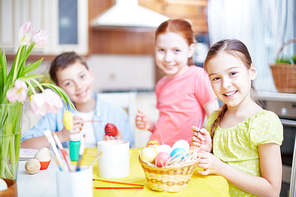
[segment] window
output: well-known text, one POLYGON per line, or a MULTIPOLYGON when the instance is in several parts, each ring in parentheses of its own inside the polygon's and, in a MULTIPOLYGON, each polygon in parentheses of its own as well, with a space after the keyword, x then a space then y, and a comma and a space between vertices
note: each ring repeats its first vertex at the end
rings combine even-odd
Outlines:
POLYGON ((82 0, 20 0, 6 0, 2 1, 0 0, 0 48, 4 48, 7 53, 14 51, 18 48, 19 44, 17 36, 17 31, 25 22, 30 21, 34 24, 36 31, 43 29, 49 32, 49 43, 44 48, 38 49, 34 49, 34 53, 51 54, 57 55, 62 52, 69 51, 74 51, 81 55, 88 54, 88 1, 82 0))
POLYGON ((78 27, 77 18, 77 0, 59 0, 59 44, 78 44, 78 38, 77 36, 78 32, 77 25, 78 27))

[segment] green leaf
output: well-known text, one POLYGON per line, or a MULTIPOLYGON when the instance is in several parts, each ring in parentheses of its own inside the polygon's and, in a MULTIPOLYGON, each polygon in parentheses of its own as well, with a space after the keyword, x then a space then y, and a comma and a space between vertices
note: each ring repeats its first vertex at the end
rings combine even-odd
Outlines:
POLYGON ((0 78, 1 76, 0 81, 0 98, 2 98, 2 94, 5 93, 1 91, 3 91, 3 88, 6 82, 7 74, 7 63, 4 48, 3 51, 3 56, 0 50, 0 71, 1 73, 0 78))
MULTIPOLYGON (((36 92, 34 88, 35 88, 31 83, 29 79, 22 79, 28 84, 29 90, 27 93, 29 95, 33 93, 36 94, 36 92)), ((37 86, 36 84, 35 86, 37 86)))
POLYGON ((17 72, 18 68, 17 67, 19 66, 20 62, 20 55, 21 55, 23 50, 26 50, 26 46, 21 46, 20 48, 19 46, 16 56, 12 65, 12 67, 8 75, 7 79, 7 83, 11 83, 14 79, 15 78, 17 77, 17 72))
POLYGON ((41 78, 43 77, 43 75, 37 74, 28 74, 30 75, 23 76, 19 78, 20 80, 24 79, 28 79, 41 78))
MULTIPOLYGON (((20 66, 18 72, 18 76, 22 76, 23 74, 22 75, 24 68, 25 70, 25 63, 31 52, 34 47, 35 43, 31 43, 29 47, 27 49, 26 47, 24 51, 23 49, 20 59, 20 66)), ((27 71, 25 74, 28 73, 27 71)), ((37 68, 39 66, 38 64, 37 68)))
POLYGON ((42 57, 40 60, 32 64, 25 67, 24 68, 20 74, 20 76, 24 76, 26 74, 31 72, 37 68, 38 68, 43 59, 42 57))
POLYGON ((276 59, 276 63, 279 63, 292 64, 296 63, 294 60, 294 57, 284 56, 280 58, 278 58, 276 59))

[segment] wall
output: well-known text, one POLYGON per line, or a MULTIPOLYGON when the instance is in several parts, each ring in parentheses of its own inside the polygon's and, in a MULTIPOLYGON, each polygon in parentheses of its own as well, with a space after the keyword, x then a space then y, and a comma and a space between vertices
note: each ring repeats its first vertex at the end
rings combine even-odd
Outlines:
POLYGON ((154 59, 152 55, 127 55, 105 54, 93 54, 87 58, 87 63, 89 67, 93 72, 95 76, 94 89, 97 91, 128 91, 132 89, 141 90, 154 90, 154 86, 155 82, 154 77, 154 59))
MULTIPOLYGON (((102 29, 94 29, 89 26, 89 50, 90 54, 94 53, 107 54, 154 54, 153 44, 154 44, 154 30, 141 30, 132 28, 128 29, 114 29, 110 30, 102 29)), ((197 1, 191 0, 192 4, 168 3, 175 1, 161 0, 138 0, 138 4, 152 10, 171 18, 187 18, 192 21, 195 34, 208 32, 206 13, 207 0, 201 0, 197 1)), ((89 0, 89 22, 98 15, 107 10, 115 4, 115 1, 105 0, 89 0)), ((184 0, 180 2, 190 2, 185 0, 184 0)))

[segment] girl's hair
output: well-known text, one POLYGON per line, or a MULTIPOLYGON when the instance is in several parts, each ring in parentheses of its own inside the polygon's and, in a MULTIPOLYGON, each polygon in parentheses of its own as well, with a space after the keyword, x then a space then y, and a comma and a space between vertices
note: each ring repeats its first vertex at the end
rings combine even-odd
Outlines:
MULTIPOLYGON (((227 40, 223 40, 219 41, 212 46, 209 50, 207 54, 207 56, 205 60, 204 65, 205 70, 207 70, 207 65, 210 60, 218 55, 219 52, 224 52, 229 54, 235 57, 240 59, 246 67, 248 69, 250 69, 252 62, 252 60, 247 48, 244 43, 238 40, 234 39, 225 39, 227 40)), ((211 130, 211 137, 213 137, 215 130, 221 121, 227 110, 227 106, 225 103, 218 115, 218 118, 213 122, 211 130)), ((254 87, 252 84, 251 88, 255 91, 254 87)))
POLYGON ((49 72, 51 78, 58 86, 58 82, 56 74, 59 68, 64 69, 70 65, 74 64, 74 63, 78 62, 85 66, 88 70, 88 67, 86 63, 83 59, 83 58, 79 56, 74 52, 66 52, 57 56, 51 63, 50 69, 49 72))
MULTIPOLYGON (((184 38, 188 44, 188 46, 189 46, 194 43, 194 36, 192 28, 192 25, 190 21, 185 19, 170 19, 160 24, 155 33, 155 40, 157 39, 158 35, 167 33, 168 32, 172 32, 178 34, 184 38)), ((188 65, 193 65, 192 58, 191 56, 189 59, 188 57, 188 65)))

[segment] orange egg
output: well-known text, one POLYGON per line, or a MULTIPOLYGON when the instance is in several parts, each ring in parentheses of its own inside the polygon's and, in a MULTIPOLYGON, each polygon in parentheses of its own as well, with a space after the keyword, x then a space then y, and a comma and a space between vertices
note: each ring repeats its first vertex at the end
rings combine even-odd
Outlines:
POLYGON ((147 145, 146 147, 153 146, 158 146, 159 145, 158 141, 154 140, 150 140, 147 145))

